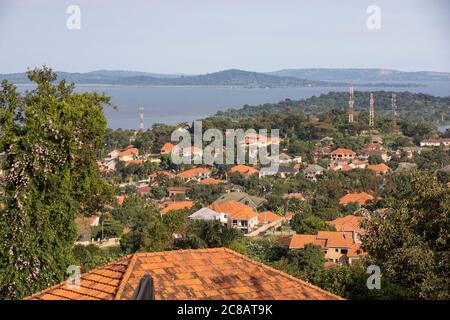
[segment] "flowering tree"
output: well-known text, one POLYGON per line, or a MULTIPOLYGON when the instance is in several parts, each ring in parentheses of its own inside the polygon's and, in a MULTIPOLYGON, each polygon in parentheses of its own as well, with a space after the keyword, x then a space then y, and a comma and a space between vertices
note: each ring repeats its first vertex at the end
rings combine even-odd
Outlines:
POLYGON ((3 186, 5 196, 0 215, 0 298, 18 298, 35 292, 63 279, 67 267, 73 263, 72 248, 76 235, 74 220, 79 213, 89 214, 99 209, 104 201, 104 193, 109 189, 97 170, 95 151, 102 144, 106 123, 103 113, 103 107, 109 104, 109 98, 95 93, 74 93, 74 84, 68 85, 63 80, 55 85, 56 76, 50 68, 45 67, 27 72, 29 79, 36 83, 36 88, 23 94, 19 94, 14 86, 6 81, 2 82, 0 94, 0 151, 6 156, 3 164, 4 176, 3 186))

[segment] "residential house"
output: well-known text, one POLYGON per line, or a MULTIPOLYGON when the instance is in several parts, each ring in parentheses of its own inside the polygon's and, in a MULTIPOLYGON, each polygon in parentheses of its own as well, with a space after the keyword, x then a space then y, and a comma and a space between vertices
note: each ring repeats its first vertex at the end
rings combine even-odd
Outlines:
POLYGON ((348 215, 343 217, 339 217, 333 220, 327 222, 331 225, 338 231, 343 232, 352 232, 353 241, 356 243, 361 243, 361 237, 365 235, 365 230, 361 226, 362 216, 348 215))
POLYGON ((167 189, 169 198, 171 198, 172 199, 177 197, 178 196, 182 196, 180 197, 186 198, 186 193, 192 189, 188 187, 168 187, 167 189))
POLYGON ((272 222, 283 220, 283 217, 270 211, 263 211, 265 212, 258 213, 258 223, 261 224, 265 224, 274 223, 272 222))
POLYGON ((179 201, 177 202, 168 202, 166 203, 164 208, 160 211, 162 213, 160 214, 165 214, 171 211, 176 211, 180 210, 189 209, 193 207, 194 203, 193 201, 179 201))
POLYGON ((386 164, 382 163, 380 164, 373 165, 369 165, 368 164, 367 169, 374 171, 379 174, 386 174, 390 172, 391 170, 386 164))
POLYGON ((237 172, 245 176, 246 177, 250 177, 254 175, 259 173, 259 171, 253 167, 247 166, 242 164, 232 167, 229 171, 230 174, 237 172))
POLYGON ((222 212, 218 212, 210 208, 206 207, 204 207, 189 216, 188 218, 192 220, 209 220, 207 221, 214 220, 219 221, 221 224, 226 225, 228 221, 226 214, 222 212))
POLYGON ((139 151, 137 148, 131 147, 124 151, 120 152, 119 157, 118 155, 119 160, 124 162, 133 160, 137 159, 138 153, 139 155, 139 151))
POLYGON ((227 183, 225 182, 227 181, 218 179, 212 178, 207 178, 200 181, 200 184, 207 185, 213 185, 222 184, 227 183))
POLYGON ((123 257, 118 260, 81 275, 79 286, 71 286, 65 281, 25 298, 29 300, 143 300, 142 295, 154 300, 192 300, 196 299, 213 300, 338 300, 343 299, 310 283, 292 276, 226 248, 211 248, 207 249, 176 250, 160 252, 144 252, 136 253, 123 257), (151 280, 154 286, 146 286, 151 280))
POLYGON ((211 172, 209 169, 205 168, 197 167, 199 168, 195 168, 187 170, 186 170, 178 174, 177 177, 188 180, 195 180, 200 181, 204 179, 209 178, 211 174, 211 172))
POLYGON ((267 176, 278 175, 283 178, 285 178, 290 175, 296 175, 298 172, 298 170, 292 167, 282 166, 273 166, 269 167, 265 167, 260 169, 259 174, 259 178, 261 178, 267 176))
POLYGON ((331 156, 332 160, 336 160, 340 161, 347 160, 345 161, 352 160, 356 157, 356 153, 350 149, 340 148, 338 148, 331 153, 331 156))
POLYGON ((174 146, 174 149, 173 147, 172 152, 176 152, 180 156, 184 158, 193 159, 197 159, 202 158, 203 152, 203 150, 195 146, 191 146, 186 148, 181 148, 178 146, 174 146))
POLYGON ((257 227, 258 223, 258 214, 250 207, 239 202, 235 201, 229 201, 221 203, 213 203, 208 207, 217 212, 222 212, 226 214, 228 220, 227 223, 228 227, 233 228, 240 230, 245 233, 248 233, 252 231, 257 227))
POLYGON ((213 202, 213 204, 221 204, 230 201, 236 201, 241 203, 254 209, 258 208, 263 205, 266 201, 266 199, 255 196, 248 195, 247 193, 243 192, 231 192, 222 195, 218 199, 213 202))
POLYGON ((344 196, 340 198, 339 203, 345 205, 352 203, 358 203, 362 205, 366 204, 367 202, 375 199, 373 196, 365 192, 360 192, 362 193, 353 193, 347 194, 344 196))
POLYGON ((317 180, 317 176, 322 174, 325 170, 324 168, 319 165, 314 164, 310 164, 312 165, 308 165, 303 171, 303 175, 304 174, 306 178, 312 181, 316 181, 317 180))
POLYGON ((151 190, 150 186, 146 185, 142 185, 138 187, 136 192, 137 192, 138 197, 139 196, 143 196, 148 194, 152 191, 151 190))
POLYGON ((166 143, 161 147, 160 152, 161 155, 166 155, 171 154, 172 150, 176 146, 171 143, 166 143))
POLYGON ((425 148, 419 147, 404 147, 400 150, 405 154, 408 159, 413 159, 413 155, 415 154, 419 154, 420 155, 424 149, 425 148))
POLYGON ((361 248, 360 243, 355 243, 353 240, 353 236, 352 232, 330 231, 319 231, 317 235, 297 234, 293 235, 289 243, 289 249, 303 249, 306 245, 311 244, 319 246, 321 248, 325 255, 326 262, 337 264, 347 264, 351 265, 361 257, 366 255, 361 248))

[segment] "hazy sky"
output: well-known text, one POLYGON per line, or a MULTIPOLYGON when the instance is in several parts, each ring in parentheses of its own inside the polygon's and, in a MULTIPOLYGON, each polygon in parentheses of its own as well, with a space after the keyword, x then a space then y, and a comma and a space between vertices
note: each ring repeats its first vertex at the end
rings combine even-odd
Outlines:
POLYGON ((331 67, 375 67, 414 71, 421 70, 450 71, 450 0, 308 0, 150 0, 146 1, 102 0, 0 0, 0 73, 23 72, 26 68, 46 64, 56 70, 85 72, 100 69, 117 69, 167 73, 203 73, 235 68, 256 71, 269 71, 286 68, 331 67), (381 30, 370 30, 366 27, 367 7, 373 4, 381 8, 381 30), (81 30, 69 30, 66 26, 66 21, 69 16, 66 12, 68 5, 78 5, 81 10, 81 30))

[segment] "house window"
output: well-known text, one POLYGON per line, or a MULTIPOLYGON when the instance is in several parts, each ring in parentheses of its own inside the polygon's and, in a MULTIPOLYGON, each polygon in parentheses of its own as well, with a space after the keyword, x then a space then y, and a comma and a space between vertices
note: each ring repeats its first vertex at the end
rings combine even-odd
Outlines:
POLYGON ((241 225, 245 227, 249 226, 248 225, 248 221, 247 221, 243 220, 245 221, 241 221, 241 225))
POLYGON ((348 250, 346 249, 341 249, 341 253, 343 254, 347 254, 348 252, 348 250))
POLYGON ((335 249, 335 252, 338 252, 339 250, 340 249, 335 249))
POLYGON ((232 223, 235 227, 238 223, 238 220, 233 220, 232 223))

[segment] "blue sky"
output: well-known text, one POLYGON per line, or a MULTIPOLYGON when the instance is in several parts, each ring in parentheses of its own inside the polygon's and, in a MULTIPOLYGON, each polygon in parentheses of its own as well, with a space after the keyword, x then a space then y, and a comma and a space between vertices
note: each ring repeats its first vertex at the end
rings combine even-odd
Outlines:
POLYGON ((429 70, 450 72, 450 2, 446 0, 342 0, 312 0, 308 1, 294 0, 160 0, 138 1, 108 0, 0 0, 0 73, 21 72, 30 67, 46 64, 57 70, 83 72, 101 69, 116 69, 166 73, 204 73, 233 68, 255 71, 269 71, 286 68, 330 67, 334 68, 363 67, 388 68, 408 71, 429 70), (81 30, 70 30, 66 28, 67 7, 74 4, 81 8, 81 30), (381 8, 381 30, 370 30, 366 27, 367 7, 373 4, 381 8))

